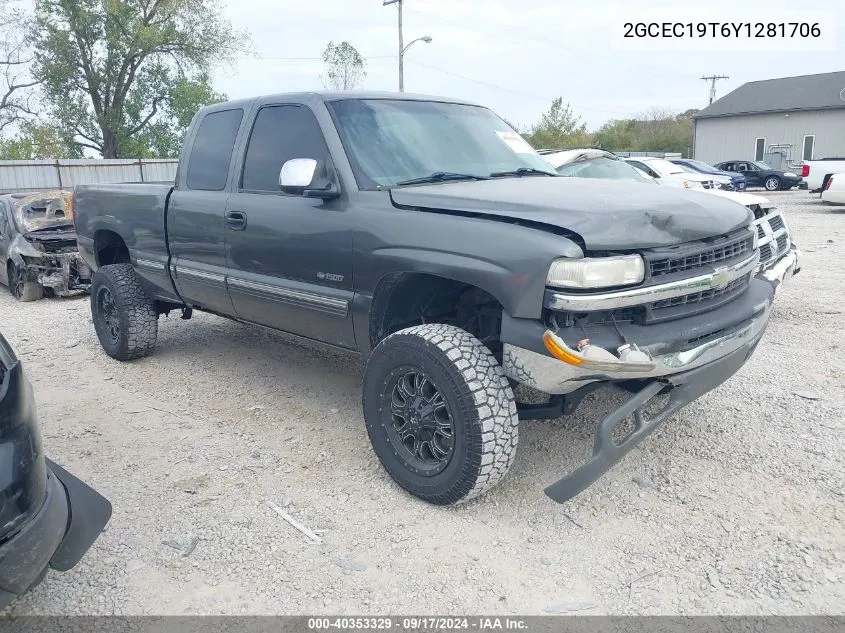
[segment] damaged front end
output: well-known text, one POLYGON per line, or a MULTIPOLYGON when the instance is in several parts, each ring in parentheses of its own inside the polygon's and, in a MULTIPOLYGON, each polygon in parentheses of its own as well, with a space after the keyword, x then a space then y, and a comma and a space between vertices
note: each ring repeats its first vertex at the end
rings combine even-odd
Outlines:
POLYGON ((92 271, 79 255, 72 213, 71 192, 63 191, 52 191, 33 194, 10 196, 12 215, 18 232, 9 245, 8 258, 17 268, 21 281, 38 284, 53 296, 64 297, 86 293, 90 288, 92 271))

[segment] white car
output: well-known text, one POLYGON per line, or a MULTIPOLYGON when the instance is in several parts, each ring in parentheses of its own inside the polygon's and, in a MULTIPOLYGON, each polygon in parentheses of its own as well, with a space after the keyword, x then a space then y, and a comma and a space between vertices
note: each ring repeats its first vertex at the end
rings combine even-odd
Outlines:
POLYGON ((824 203, 831 204, 845 204, 845 172, 841 173, 834 173, 829 177, 821 194, 821 198, 824 203))
MULTIPOLYGON (((622 159, 656 180, 658 184, 693 189, 702 189, 712 190, 719 186, 713 176, 694 172, 689 172, 680 166, 661 158, 649 157, 630 157, 622 159)), ((724 177, 729 182, 729 177, 724 177)))
MULTIPOLYGON (((687 187, 695 195, 715 195, 732 200, 748 208, 754 215, 761 261, 756 272, 776 286, 800 271, 800 251, 792 241, 786 220, 779 209, 766 197, 749 193, 687 187)), ((555 152, 545 151, 540 153, 562 176, 622 180, 659 184, 661 179, 648 176, 629 161, 621 159, 611 152, 595 149, 578 149, 555 152)), ((845 196, 845 174, 841 174, 840 182, 845 196)))
POLYGON ((825 179, 828 175, 845 172, 845 158, 827 158, 819 160, 804 161, 801 174, 808 187, 808 191, 815 192, 822 190, 825 184, 825 179))

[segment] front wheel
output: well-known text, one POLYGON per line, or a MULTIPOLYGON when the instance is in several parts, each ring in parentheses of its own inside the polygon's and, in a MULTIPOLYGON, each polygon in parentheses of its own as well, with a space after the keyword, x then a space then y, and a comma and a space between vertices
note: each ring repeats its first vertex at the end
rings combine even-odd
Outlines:
POLYGON ((44 295, 44 288, 36 281, 27 280, 25 271, 21 269, 13 263, 9 262, 7 270, 9 287, 10 292, 18 301, 25 302, 31 302, 41 299, 44 295))
POLYGON ((781 187, 781 179, 775 176, 771 176, 765 180, 764 186, 767 191, 778 191, 781 187))
POLYGON ((101 267, 92 278, 91 291, 91 309, 95 330, 102 347, 110 357, 123 361, 132 360, 149 355, 154 350, 157 337, 157 321, 158 317, 153 300, 146 293, 138 277, 130 264, 116 264, 101 267))
POLYGON ((432 504, 449 505, 467 501, 487 491, 503 478, 513 462, 518 441, 518 418, 513 392, 501 367, 487 347, 466 331, 450 325, 429 324, 404 329, 389 336, 377 345, 366 365, 363 389, 363 408, 367 430, 375 452, 388 473, 403 489, 432 504))

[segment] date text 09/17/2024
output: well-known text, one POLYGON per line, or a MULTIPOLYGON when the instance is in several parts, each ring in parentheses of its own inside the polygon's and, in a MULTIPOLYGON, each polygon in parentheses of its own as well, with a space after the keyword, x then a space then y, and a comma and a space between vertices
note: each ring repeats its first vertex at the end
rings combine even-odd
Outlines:
POLYGON ((428 631, 459 630, 527 630, 527 622, 523 619, 519 618, 488 616, 472 617, 453 617, 413 616, 400 618, 382 617, 325 617, 309 618, 307 624, 308 630, 391 630, 423 632, 428 631))

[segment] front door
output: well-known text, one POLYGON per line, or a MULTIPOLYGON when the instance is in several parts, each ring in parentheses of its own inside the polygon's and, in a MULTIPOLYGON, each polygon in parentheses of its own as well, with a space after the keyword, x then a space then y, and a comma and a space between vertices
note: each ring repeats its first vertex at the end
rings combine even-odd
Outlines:
POLYGON ((227 268, 225 242, 227 235, 224 219, 228 196, 227 185, 235 142, 244 114, 241 108, 209 112, 202 120, 192 144, 184 182, 172 193, 168 204, 167 227, 172 269, 179 294, 190 305, 227 315, 233 315, 233 308, 226 287, 227 268))
POLYGON ((0 199, 0 283, 8 285, 9 283, 7 272, 7 257, 12 237, 12 226, 10 214, 4 201, 0 199))
POLYGON ((750 163, 740 163, 737 169, 747 178, 747 186, 762 186, 763 184, 760 171, 756 166, 750 163))
POLYGON ((330 201, 285 194, 279 188, 279 175, 284 162, 296 158, 311 158, 329 162, 329 151, 316 118, 310 108, 297 104, 273 104, 264 106, 258 111, 244 155, 239 181, 226 206, 227 225, 226 238, 229 271, 228 288, 237 316, 245 320, 347 348, 355 347, 351 310, 353 293, 352 272, 352 228, 346 208, 346 196, 330 201))

